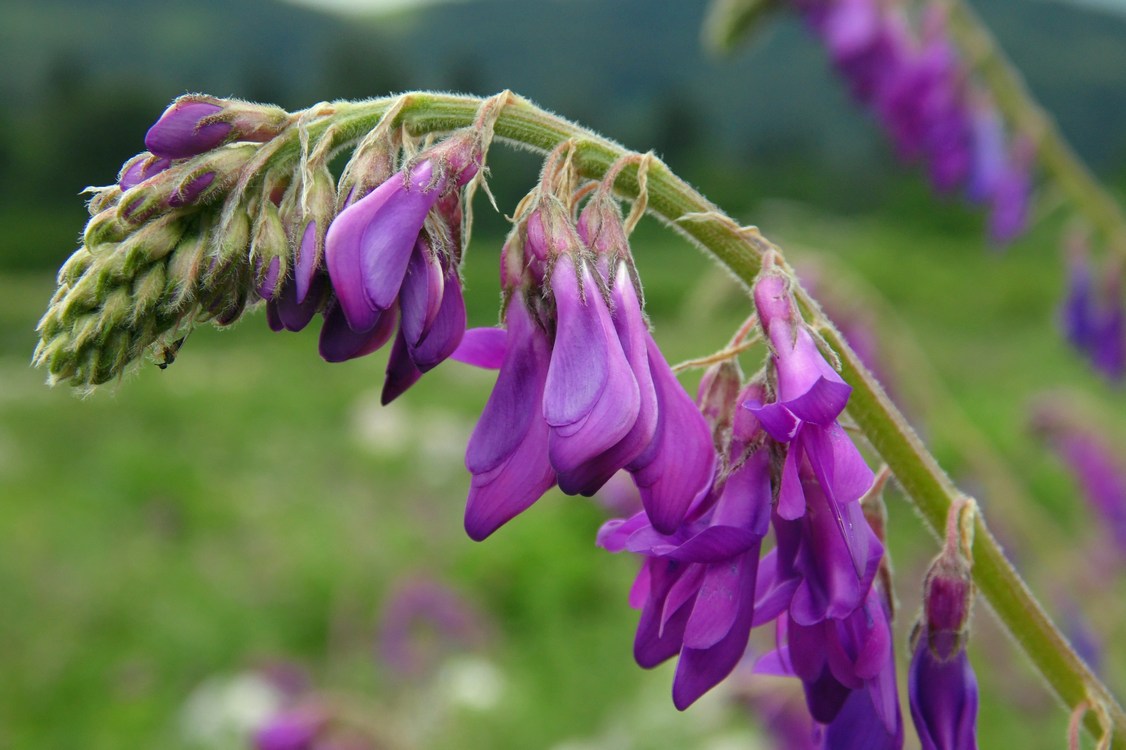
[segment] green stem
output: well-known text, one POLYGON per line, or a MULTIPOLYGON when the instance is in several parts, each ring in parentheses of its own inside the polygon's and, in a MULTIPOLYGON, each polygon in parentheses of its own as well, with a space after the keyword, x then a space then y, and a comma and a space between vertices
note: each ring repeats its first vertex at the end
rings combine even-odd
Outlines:
POLYGON ((1029 137, 1035 145, 1039 162, 1054 178, 1075 210, 1086 217, 1102 236, 1109 247, 1119 254, 1126 253, 1126 216, 1117 202, 1091 173, 1060 132, 1052 117, 1044 110, 1030 93, 1020 74, 1007 59, 992 34, 966 0, 946 0, 951 34, 955 42, 966 55, 970 65, 984 80, 1006 119, 1029 137))
MULTIPOLYGON (((976 518, 973 573, 979 588, 998 618, 1062 702, 1072 710, 1087 701, 1103 704, 1112 724, 1115 748, 1126 748, 1126 714, 1110 692, 1074 652, 1007 559, 979 511, 976 518)), ((854 388, 848 409, 936 536, 942 540, 948 511, 962 496, 849 345, 786 266, 793 279, 798 302, 821 329, 826 342, 840 355, 843 377, 854 388)), ((779 250, 753 227, 742 228, 655 158, 648 167, 647 186, 649 211, 718 261, 749 290, 760 268, 763 253, 779 250)), ((621 146, 541 109, 513 95, 496 120, 495 136, 516 145, 545 153, 566 140, 575 141, 574 163, 582 177, 599 180, 615 162, 631 153, 621 146)), ((409 94, 398 118, 414 134, 440 133, 471 125, 482 100, 471 97, 424 93, 409 94)), ((383 99, 338 106, 350 125, 334 136, 344 142, 376 124, 394 100, 383 99)), ((637 198, 639 188, 636 163, 621 171, 615 186, 624 197, 637 198)), ((1104 730, 1094 712, 1088 714, 1084 725, 1097 738, 1104 730)))

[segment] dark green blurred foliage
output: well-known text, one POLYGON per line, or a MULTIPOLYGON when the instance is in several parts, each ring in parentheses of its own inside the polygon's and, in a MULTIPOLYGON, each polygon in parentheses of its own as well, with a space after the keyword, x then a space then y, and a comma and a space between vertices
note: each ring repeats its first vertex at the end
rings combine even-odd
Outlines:
MULTIPOLYGON (((722 205, 737 210, 753 208, 761 198, 788 198, 846 212, 869 212, 900 200, 902 193, 921 196, 920 217, 937 213, 924 196, 921 177, 899 168, 874 124, 855 108, 828 68, 823 53, 793 19, 782 15, 752 47, 725 61, 710 60, 697 41, 704 3, 652 4, 643 0, 528 3, 500 0, 440 5, 388 18, 342 19, 271 0, 202 0, 192 3, 154 3, 137 0, 9 0, 0 31, 0 218, 9 229, 0 243, 0 268, 54 268, 69 252, 83 219, 76 193, 87 185, 110 183, 122 162, 141 149, 146 128, 176 95, 194 91, 274 102, 293 109, 331 98, 379 96, 413 87, 487 94, 508 87, 641 151, 653 149, 722 205), (28 214, 46 219, 34 233, 15 227, 28 214)), ((1116 16, 1058 3, 988 0, 979 7, 1034 89, 1087 160, 1101 173, 1126 179, 1126 21, 1116 16), (1084 39, 1083 45, 1061 44, 1060 39, 1084 39)), ((965 210, 956 207, 936 209, 955 224, 964 222, 965 210)), ((495 169, 498 184, 511 178, 495 169)), ((509 183, 519 190, 525 176, 509 183)))

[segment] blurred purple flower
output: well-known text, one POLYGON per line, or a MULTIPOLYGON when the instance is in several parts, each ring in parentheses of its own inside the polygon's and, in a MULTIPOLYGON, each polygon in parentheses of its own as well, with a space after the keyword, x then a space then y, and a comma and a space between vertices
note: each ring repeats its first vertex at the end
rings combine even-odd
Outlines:
POLYGON ((464 597, 448 586, 427 578, 411 577, 399 582, 384 600, 377 638, 377 650, 381 664, 403 677, 417 678, 436 667, 438 658, 452 649, 469 649, 478 647, 484 642, 485 628, 481 616, 464 597), (434 634, 437 638, 427 638, 428 634, 434 634))
POLYGON ((296 709, 276 714, 255 732, 253 739, 255 750, 313 750, 315 742, 325 725, 326 717, 315 711, 304 709, 296 709))

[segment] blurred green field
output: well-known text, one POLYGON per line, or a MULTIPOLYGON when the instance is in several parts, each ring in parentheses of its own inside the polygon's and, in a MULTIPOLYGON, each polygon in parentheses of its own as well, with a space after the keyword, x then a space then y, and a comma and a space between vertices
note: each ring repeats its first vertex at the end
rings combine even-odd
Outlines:
MULTIPOLYGON (((672 670, 643 673, 631 660, 634 614, 625 604, 635 562, 595 549, 592 538, 607 513, 594 503, 553 493, 484 544, 471 543, 460 528, 468 476, 460 464, 465 443, 493 376, 455 363, 445 363, 388 410, 377 406, 385 355, 340 365, 326 365, 316 355, 316 333, 270 334, 260 311, 228 332, 200 328, 165 372, 147 363, 123 382, 85 399, 43 385, 43 374, 29 368, 36 321, 53 289, 50 276, 0 276, 0 748, 196 748, 184 718, 188 698, 207 679, 237 674, 270 659, 292 660, 308 669, 316 685, 359 707, 392 747, 571 748, 768 747, 744 712, 725 692, 680 716, 667 697, 672 670), (375 628, 386 592, 407 574, 424 574, 456 588, 492 622, 493 638, 476 654, 493 665, 500 680, 496 706, 442 705, 440 687, 396 679, 374 655, 375 628)), ((902 317, 877 316, 892 342, 887 353, 895 389, 941 460, 980 500, 1049 609, 1062 591, 1079 598, 1108 649, 1108 681, 1120 688, 1121 584, 1096 591, 1083 552, 1095 528, 1061 467, 1026 433, 1026 409, 1033 396, 1064 385, 1085 391, 1119 436, 1126 434, 1126 394, 1103 384, 1068 352, 1056 332, 1055 311, 1063 287, 1055 232, 1046 227, 1002 254, 984 248, 978 231, 932 218, 912 223, 819 216, 793 205, 767 204, 752 219, 803 264, 832 251, 819 276, 829 295, 852 274, 872 285, 902 317), (994 469, 1016 478, 1035 508, 983 493, 988 484, 953 403, 1006 462, 994 469), (941 389, 926 381, 925 367, 902 339, 909 330, 934 367, 941 389), (1026 541, 1015 536, 1028 525, 1049 535, 1026 541)), ((644 223, 633 242, 658 339, 673 362, 721 348, 748 309, 735 285, 680 239, 644 223)), ((1067 716, 1043 690, 980 606, 970 647, 983 687, 980 739, 982 747, 1056 748, 1064 743, 1067 716)), ((935 547, 904 501, 890 497, 890 526, 900 608, 897 625, 900 662, 919 597, 920 575, 935 547)), ((471 248, 467 271, 471 323, 496 322, 496 238, 479 237, 471 248)), ((743 364, 752 373, 762 353, 752 351, 743 364)))

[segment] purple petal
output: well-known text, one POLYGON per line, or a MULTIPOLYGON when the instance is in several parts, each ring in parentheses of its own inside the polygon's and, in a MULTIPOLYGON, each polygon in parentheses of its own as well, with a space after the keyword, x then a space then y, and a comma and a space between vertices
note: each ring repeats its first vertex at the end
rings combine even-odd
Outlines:
POLYGON ((172 159, 186 158, 206 152, 219 145, 225 140, 231 129, 230 123, 216 122, 200 127, 201 121, 222 111, 220 106, 207 102, 188 101, 174 103, 146 133, 145 146, 154 154, 172 159))
POLYGON ((726 577, 720 572, 706 578, 693 609, 693 614, 685 628, 685 648, 681 651, 673 686, 674 705, 680 710, 684 710, 733 671, 745 653, 753 618, 754 598, 758 551, 755 550, 741 557, 737 580, 720 581, 726 577), (720 631, 724 631, 723 636, 705 648, 693 648, 689 642, 690 633, 698 644, 710 643, 720 631), (718 596, 705 598, 708 582, 716 583, 718 596), (729 596, 724 606, 722 594, 726 584, 735 586, 726 590, 729 596), (696 616, 702 606, 710 609, 696 616))
POLYGON ((679 607, 670 617, 662 618, 663 605, 671 588, 684 571, 684 566, 677 563, 649 560, 647 564, 650 576, 650 596, 642 610, 634 642, 634 658, 642 668, 653 668, 678 653, 681 648, 684 629, 691 612, 689 604, 679 607))
POLYGON ((459 346, 466 329, 467 314, 459 278, 454 271, 451 276, 445 280, 439 308, 432 325, 421 341, 411 349, 411 357, 421 372, 428 372, 449 357, 459 346))
POLYGON ((466 466, 474 474, 466 510, 465 528, 471 538, 481 540, 528 507, 554 484, 554 474, 547 459, 548 427, 539 414, 550 356, 549 345, 545 334, 532 319, 522 300, 514 300, 507 312, 509 346, 496 383, 467 447, 466 466))
POLYGON ((208 172, 196 177, 172 193, 168 198, 168 205, 173 208, 177 208, 195 203, 203 192, 210 186, 216 176, 214 172, 208 172))
POLYGON ((573 471, 559 474, 559 487, 567 494, 593 495, 618 471, 636 458, 652 441, 658 421, 658 405, 648 360, 646 339, 647 329, 636 293, 625 263, 618 263, 611 289, 614 311, 612 317, 616 333, 637 385, 639 394, 639 409, 637 418, 629 432, 616 444, 601 454, 583 463, 573 471))
POLYGON ((302 331, 309 323, 319 307, 323 296, 328 291, 328 282, 326 276, 318 275, 314 280, 311 291, 300 303, 297 299, 296 283, 291 279, 287 279, 283 284, 278 296, 268 304, 273 306, 280 322, 287 331, 302 331))
POLYGON ((505 329, 492 327, 466 329, 461 342, 449 358, 460 362, 485 369, 499 369, 504 361, 507 336, 505 329))
POLYGON ((581 263, 581 287, 571 255, 563 254, 556 260, 551 279, 557 310, 556 334, 543 402, 543 415, 551 430, 549 453, 552 465, 558 473, 571 472, 619 442, 634 427, 640 408, 639 389, 612 323, 609 312, 587 263, 581 263))
POLYGON ((812 424, 803 428, 800 438, 804 452, 821 487, 832 502, 841 505, 857 500, 865 494, 874 480, 874 474, 843 428, 835 422, 828 428, 824 429, 812 424))
POLYGON ((400 326, 399 332, 396 337, 389 356, 381 399, 382 405, 387 405, 401 395, 420 379, 422 374, 412 360, 400 326))
POLYGON ((301 305, 305 300, 314 281, 317 277, 318 264, 316 243, 317 231, 317 225, 315 221, 310 221, 306 226, 296 253, 294 276, 296 287, 296 302, 301 305))
POLYGON ((127 190, 168 169, 172 163, 171 159, 147 153, 142 153, 127 163, 119 179, 119 185, 123 191, 127 190))
POLYGON ((418 345, 430 330, 441 306, 445 281, 441 265, 437 257, 431 254, 426 241, 420 236, 415 245, 406 272, 400 292, 401 325, 406 342, 413 347, 418 345))
POLYGON ((978 707, 978 692, 976 678, 965 651, 961 649, 949 660, 941 661, 932 654, 927 644, 927 633, 923 631, 918 639, 909 670, 908 689, 911 713, 923 750, 976 750, 976 718, 978 707))
POLYGON ((655 528, 664 533, 672 533, 683 521, 690 507, 709 493, 715 468, 716 456, 711 431, 692 399, 677 380, 650 335, 647 339, 647 353, 658 405, 658 422, 652 442, 627 468, 632 474, 641 494, 644 507, 655 528))
POLYGON ((612 519, 603 524, 597 533, 596 544, 613 553, 625 551, 627 542, 632 535, 641 528, 650 524, 644 513, 638 513, 628 519, 612 519))
POLYGON ((396 174, 367 195, 345 208, 330 225, 326 238, 326 262, 334 288, 345 316, 354 330, 365 331, 375 324, 379 312, 392 306, 399 292, 411 254, 428 212, 440 195, 441 185, 428 189, 432 173, 430 162, 424 161, 416 167, 406 186, 401 174, 396 174))
MULTIPOLYGON (((903 745, 903 730, 901 720, 891 732, 881 720, 873 703, 871 691, 867 689, 858 689, 850 692, 835 717, 825 729, 822 748, 826 750, 900 750, 903 745)), ((949 750, 971 750, 970 746, 951 746, 949 750)))
POLYGON ((388 310, 378 315, 370 329, 364 332, 358 332, 351 328, 338 303, 326 311, 319 342, 319 353, 327 362, 340 362, 364 356, 377 350, 389 341, 395 330, 398 315, 395 309, 388 310))

